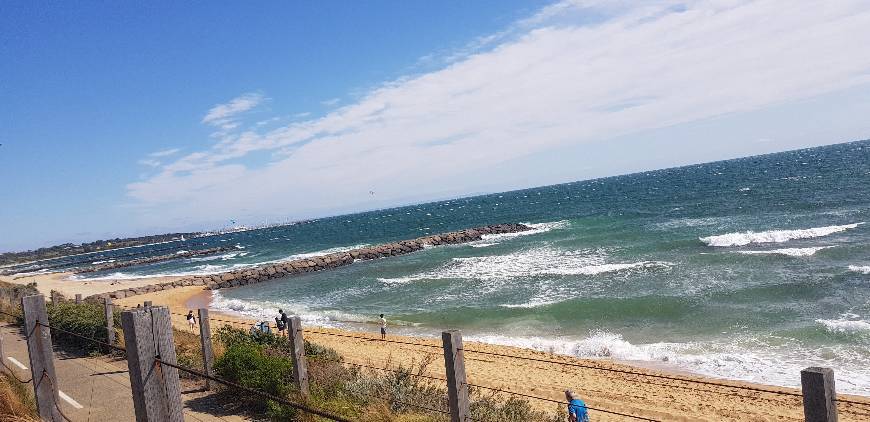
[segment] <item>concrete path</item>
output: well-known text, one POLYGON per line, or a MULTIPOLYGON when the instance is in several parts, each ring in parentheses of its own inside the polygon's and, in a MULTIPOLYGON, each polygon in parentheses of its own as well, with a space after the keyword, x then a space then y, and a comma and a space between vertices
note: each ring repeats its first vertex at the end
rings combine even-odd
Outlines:
MULTIPOLYGON (((59 351, 55 347, 55 366, 62 412, 74 422, 85 421, 135 421, 135 416, 126 360, 103 357, 84 357, 72 356, 59 351)), ((5 324, 0 329, 4 357, 5 371, 12 370, 17 378, 24 380, 30 379, 29 359, 25 340, 18 327, 5 324)), ((184 413, 186 421, 245 421, 246 419, 235 415, 219 416, 203 413, 190 408, 191 402, 200 403, 207 400, 207 393, 185 393, 184 397, 185 403, 184 413)), ((202 409, 202 405, 196 405, 197 409, 202 409)))

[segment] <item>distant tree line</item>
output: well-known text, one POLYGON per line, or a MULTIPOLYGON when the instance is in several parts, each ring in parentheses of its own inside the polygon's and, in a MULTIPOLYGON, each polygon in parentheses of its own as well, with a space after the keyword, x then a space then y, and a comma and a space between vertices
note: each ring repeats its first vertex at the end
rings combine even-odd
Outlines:
POLYGON ((127 247, 178 240, 183 236, 190 238, 198 235, 200 233, 169 233, 167 234, 156 235, 128 238, 118 238, 106 240, 97 240, 92 242, 79 244, 69 243, 27 251, 17 252, 9 252, 0 254, 0 265, 5 265, 47 259, 56 258, 84 253, 105 251, 127 247))

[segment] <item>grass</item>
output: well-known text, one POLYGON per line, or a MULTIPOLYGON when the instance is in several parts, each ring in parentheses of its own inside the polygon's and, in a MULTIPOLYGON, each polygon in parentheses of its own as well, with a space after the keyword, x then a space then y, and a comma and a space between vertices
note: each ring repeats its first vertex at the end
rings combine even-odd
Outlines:
POLYGON ((36 407, 30 388, 30 384, 21 384, 11 375, 3 371, 0 375, 0 422, 38 422, 36 407))

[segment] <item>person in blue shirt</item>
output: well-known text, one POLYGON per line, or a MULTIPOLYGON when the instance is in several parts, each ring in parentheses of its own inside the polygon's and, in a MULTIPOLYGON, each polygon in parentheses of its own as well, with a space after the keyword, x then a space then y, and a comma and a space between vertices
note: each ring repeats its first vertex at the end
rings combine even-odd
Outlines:
POLYGON ((575 393, 570 390, 566 390, 565 395, 568 402, 568 422, 589 422, 588 414, 585 403, 577 397, 575 393))

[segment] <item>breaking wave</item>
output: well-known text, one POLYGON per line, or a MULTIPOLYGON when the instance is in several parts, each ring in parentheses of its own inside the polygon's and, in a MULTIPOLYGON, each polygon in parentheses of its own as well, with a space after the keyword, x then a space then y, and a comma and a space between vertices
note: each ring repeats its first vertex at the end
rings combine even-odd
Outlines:
POLYGON ((282 309, 290 315, 298 315, 306 325, 311 325, 333 327, 339 326, 343 323, 362 323, 371 322, 371 318, 344 312, 331 310, 322 310, 314 311, 309 306, 299 303, 293 303, 277 301, 259 301, 234 299, 223 296, 220 291, 212 291, 212 303, 208 306, 214 310, 232 313, 260 320, 272 321, 277 314, 277 309, 282 309))
POLYGON ((730 233, 699 238, 698 239, 709 246, 718 247, 744 246, 749 244, 766 243, 782 243, 791 240, 821 237, 855 228, 864 223, 863 222, 845 225, 829 226, 805 229, 787 230, 776 230, 757 232, 750 231, 730 233))
POLYGON ((816 322, 822 324, 828 332, 840 334, 859 335, 870 335, 870 322, 862 320, 848 319, 844 318, 842 319, 831 320, 821 319, 817 319, 816 322))
POLYGON ((794 257, 805 257, 814 255, 818 251, 835 247, 833 246, 823 246, 819 247, 791 248, 769 250, 753 251, 736 251, 737 253, 749 255, 782 255, 794 257))
POLYGON ((531 230, 510 233, 492 234, 485 234, 481 236, 482 240, 480 241, 470 243, 470 246, 475 247, 480 247, 491 246, 499 243, 498 241, 510 239, 518 237, 539 234, 554 230, 567 228, 570 224, 568 220, 561 220, 559 221, 533 224, 529 223, 522 223, 531 228, 531 230))
POLYGON ((594 250, 564 251, 546 247, 542 247, 501 255, 474 257, 457 257, 441 267, 436 269, 404 277, 390 278, 377 278, 381 282, 387 284, 403 284, 418 280, 459 279, 472 279, 486 281, 509 280, 516 278, 544 275, 584 275, 589 276, 620 271, 670 269, 673 263, 661 261, 644 261, 628 263, 607 263, 605 254, 594 250))
POLYGON ((870 275, 870 265, 866 266, 859 266, 851 265, 848 267, 849 271, 850 271, 867 275, 870 275))

